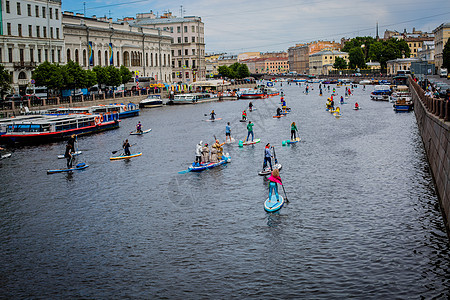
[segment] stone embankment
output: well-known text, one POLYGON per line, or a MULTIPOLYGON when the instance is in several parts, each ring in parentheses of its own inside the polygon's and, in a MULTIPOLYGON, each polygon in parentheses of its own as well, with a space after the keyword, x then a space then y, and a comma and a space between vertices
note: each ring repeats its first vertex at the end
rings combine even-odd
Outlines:
POLYGON ((427 97, 421 87, 415 81, 410 78, 409 85, 414 103, 414 109, 418 126, 435 183, 440 203, 441 208, 449 235, 450 235, 450 139, 450 102, 442 99, 438 99, 427 97))

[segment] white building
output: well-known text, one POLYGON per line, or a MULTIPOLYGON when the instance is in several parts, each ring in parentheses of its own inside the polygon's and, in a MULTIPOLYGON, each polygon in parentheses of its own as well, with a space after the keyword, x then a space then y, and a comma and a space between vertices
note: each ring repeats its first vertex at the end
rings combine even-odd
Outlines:
POLYGON ((204 80, 206 75, 205 53, 204 30, 204 24, 200 17, 188 16, 190 17, 178 17, 172 16, 172 13, 166 13, 161 17, 156 17, 152 12, 137 14, 136 19, 126 19, 132 26, 158 29, 162 30, 165 34, 169 34, 173 39, 171 47, 171 52, 172 76, 174 81, 188 82, 194 82, 198 80, 204 80))
POLYGON ((64 12, 63 17, 63 26, 66 58, 80 64, 83 68, 88 69, 98 66, 106 66, 113 65, 117 67, 123 65, 127 67, 136 75, 140 77, 152 77, 160 82, 172 82, 171 55, 171 46, 172 38, 167 33, 157 29, 141 28, 131 26, 126 22, 113 22, 112 19, 92 17, 85 17, 81 14, 74 15, 72 12, 64 12))
POLYGON ((61 19, 61 0, 48 0, 44 1, 38 0, 4 0, 1 6, 1 20, 0 33, 1 37, 0 46, 0 63, 4 65, 6 69, 10 71, 12 76, 12 92, 24 94, 26 89, 27 85, 31 84, 31 73, 37 65, 45 61, 53 63, 64 63, 64 44, 61 19))

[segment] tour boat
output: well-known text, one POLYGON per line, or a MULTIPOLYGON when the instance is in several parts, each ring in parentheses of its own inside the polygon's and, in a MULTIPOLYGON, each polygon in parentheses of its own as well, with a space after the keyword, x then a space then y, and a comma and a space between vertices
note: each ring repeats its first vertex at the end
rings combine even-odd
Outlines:
POLYGON ((244 99, 261 99, 266 97, 266 94, 261 90, 248 89, 241 92, 238 92, 238 94, 239 98, 244 99))
POLYGON ((160 95, 148 95, 148 97, 140 102, 139 105, 140 108, 148 108, 159 107, 163 106, 163 102, 160 95))
POLYGON ((212 98, 211 94, 207 93, 192 93, 188 94, 181 94, 175 95, 173 100, 168 101, 167 104, 171 105, 186 104, 192 104, 202 100, 210 99, 212 98))
POLYGON ((79 135, 89 134, 107 130, 114 129, 119 127, 119 118, 118 113, 110 113, 102 115, 90 114, 51 115, 33 115, 19 116, 14 118, 0 119, 0 132, 4 132, 0 137, 0 143, 22 143, 26 144, 50 142, 65 139, 74 134, 79 135))
POLYGON ((63 107, 57 108, 53 108, 46 110, 42 112, 43 114, 56 115, 81 114, 99 114, 118 113, 120 119, 131 117, 139 115, 140 111, 137 104, 131 103, 126 104, 114 104, 100 105, 85 107, 75 107, 67 108, 63 107))
POLYGON ((377 85, 374 90, 371 94, 371 96, 370 96, 372 100, 381 101, 389 101, 389 96, 393 93, 388 85, 377 85))

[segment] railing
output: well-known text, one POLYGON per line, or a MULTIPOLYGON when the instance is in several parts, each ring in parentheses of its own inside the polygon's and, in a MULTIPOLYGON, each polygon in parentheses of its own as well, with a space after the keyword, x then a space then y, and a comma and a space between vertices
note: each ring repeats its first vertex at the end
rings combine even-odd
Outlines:
POLYGON ((418 95, 420 100, 423 104, 428 112, 440 119, 443 119, 444 123, 450 121, 450 101, 448 100, 426 96, 424 90, 411 78, 409 78, 409 83, 414 89, 418 95))

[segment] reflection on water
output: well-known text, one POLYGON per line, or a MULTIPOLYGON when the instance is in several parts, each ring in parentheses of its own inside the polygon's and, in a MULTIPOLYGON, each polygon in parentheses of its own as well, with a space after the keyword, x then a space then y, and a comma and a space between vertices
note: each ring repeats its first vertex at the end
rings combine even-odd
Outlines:
POLYGON ((324 110, 328 93, 319 98, 317 86, 306 96, 303 86, 283 84, 285 99, 293 112, 280 119, 273 119, 280 97, 252 101, 257 110, 248 113, 248 117, 254 124, 255 138, 261 138, 260 144, 239 148, 236 144, 247 136, 246 124, 238 121, 249 100, 143 110, 140 117, 122 120, 120 129, 77 139, 83 153, 77 161, 89 164, 89 168, 74 173, 47 175, 46 169, 64 168, 66 161, 55 159, 64 149, 64 143, 17 148, 10 159, 0 161, 0 216, 1 294, 6 298, 265 298, 276 296, 282 298, 447 298, 450 289, 449 246, 429 168, 413 114, 395 114, 390 103, 369 101, 370 86, 364 92, 360 87, 342 108, 339 120, 324 110), (269 142, 275 146, 278 161, 284 165, 281 174, 290 202, 277 213, 267 214, 262 205, 268 194, 268 181, 257 174, 263 163, 264 145, 269 142), (189 166, 195 155, 195 146, 201 139, 211 145, 215 136, 221 140, 225 139, 225 125, 229 120, 236 143, 223 145, 233 160, 229 164, 199 173, 177 174, 189 166), (143 152, 142 156, 130 160, 109 161, 110 153, 128 137, 135 152, 143 152), (290 136, 290 125, 295 120, 302 142, 287 147, 280 144, 290 136), (145 136, 128 136, 138 121, 153 131, 145 136), (212 108, 223 121, 203 122, 212 108), (356 100, 362 108, 358 112, 351 108, 356 100))

